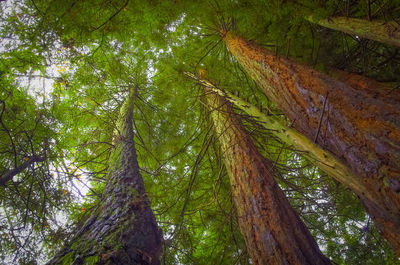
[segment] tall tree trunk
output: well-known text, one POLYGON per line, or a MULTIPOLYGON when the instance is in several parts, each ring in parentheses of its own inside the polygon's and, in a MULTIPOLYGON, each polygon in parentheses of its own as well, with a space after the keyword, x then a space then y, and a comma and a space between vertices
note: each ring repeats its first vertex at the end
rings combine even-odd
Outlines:
POLYGON ((335 30, 344 32, 350 34, 360 36, 360 37, 400 47, 400 24, 395 21, 389 21, 373 20, 371 21, 363 19, 342 17, 332 17, 324 19, 316 19, 310 16, 306 18, 311 22, 315 23, 321 26, 335 30))
POLYGON ((137 160, 132 124, 134 100, 135 94, 131 88, 130 94, 122 106, 117 126, 118 135, 115 141, 116 148, 111 156, 109 164, 109 177, 103 194, 104 198, 98 207, 85 223, 75 234, 62 251, 55 256, 48 264, 119 264, 123 265, 134 264, 145 264, 158 265, 161 251, 161 232, 158 228, 154 215, 150 207, 150 202, 145 191, 137 160))
POLYGON ((338 78, 334 78, 303 65, 297 64, 290 60, 277 57, 272 53, 251 42, 227 32, 222 32, 224 41, 230 51, 263 90, 266 95, 281 109, 290 120, 295 129, 339 158, 356 174, 357 179, 353 181, 363 186, 358 191, 347 180, 337 179, 354 191, 361 199, 369 214, 382 234, 390 243, 398 255, 400 255, 400 110, 400 92, 370 79, 354 74, 342 72, 336 72, 338 78))
MULTIPOLYGON (((301 154, 312 162, 329 175, 342 182, 346 182, 351 188, 359 193, 365 193, 366 196, 369 195, 368 191, 363 189, 366 188, 360 183, 360 179, 344 162, 337 157, 300 133, 295 129, 285 124, 286 122, 283 118, 263 113, 260 109, 239 97, 225 90, 220 89, 209 81, 198 77, 190 73, 185 74, 196 80, 202 85, 223 97, 248 114, 261 125, 268 130, 283 142, 293 147, 297 150, 302 152, 301 154)), ((375 197, 368 197, 371 201, 375 201, 375 197)))
POLYGON ((211 115, 218 138, 230 180, 235 203, 238 214, 238 222, 249 252, 254 264, 331 264, 329 260, 321 253, 314 239, 291 206, 274 178, 272 162, 263 158, 258 151, 252 140, 245 130, 238 117, 234 114, 230 102, 205 87, 205 93, 206 103, 211 110, 211 115))

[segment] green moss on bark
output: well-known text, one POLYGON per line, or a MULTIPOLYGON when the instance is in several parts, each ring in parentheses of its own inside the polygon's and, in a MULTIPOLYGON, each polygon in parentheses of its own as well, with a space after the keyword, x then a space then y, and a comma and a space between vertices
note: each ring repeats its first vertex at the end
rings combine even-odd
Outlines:
POLYGON ((374 20, 370 21, 363 19, 352 18, 342 17, 333 17, 325 19, 316 19, 312 17, 308 17, 307 20, 311 22, 315 23, 321 26, 335 30, 341 31, 346 33, 359 36, 368 39, 373 40, 392 45, 400 47, 400 26, 397 22, 393 21, 386 21, 374 20))

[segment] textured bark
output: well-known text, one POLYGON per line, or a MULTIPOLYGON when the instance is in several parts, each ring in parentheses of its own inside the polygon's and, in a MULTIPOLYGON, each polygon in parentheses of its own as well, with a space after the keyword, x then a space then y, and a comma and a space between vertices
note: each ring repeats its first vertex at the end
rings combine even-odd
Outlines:
MULTIPOLYGON (((286 125, 286 122, 283 118, 272 115, 268 115, 259 110, 257 107, 237 96, 225 90, 219 88, 207 80, 198 77, 190 73, 185 74, 198 81, 204 86, 223 97, 230 102, 251 116, 255 120, 257 121, 283 142, 293 147, 297 150, 302 152, 302 155, 308 159, 329 175, 331 175, 336 179, 346 182, 351 188, 359 193, 365 193, 366 197, 369 194, 363 185, 359 182, 360 178, 342 161, 332 153, 324 149, 290 126, 286 125)), ((375 197, 367 197, 374 202, 375 197)))
POLYGON ((341 17, 333 17, 325 19, 316 19, 312 17, 306 18, 311 22, 315 23, 321 26, 335 30, 341 31, 350 34, 360 36, 360 37, 400 47, 400 26, 397 22, 393 21, 385 21, 375 20, 369 21, 369 20, 353 18, 341 17))
POLYGON ((158 227, 147 196, 139 169, 133 137, 132 118, 134 95, 132 90, 122 108, 118 123, 118 135, 115 141, 116 148, 110 160, 110 172, 104 192, 104 197, 99 206, 80 229, 76 232, 74 236, 61 252, 56 255, 48 264, 118 264, 122 265, 137 264, 147 264, 156 265, 160 264, 159 258, 161 251, 161 233, 158 227))
POLYGON ((218 138, 230 180, 235 204, 237 209, 239 225, 247 246, 248 251, 254 264, 331 264, 329 260, 321 253, 314 239, 297 214, 290 205, 284 194, 275 181, 272 169, 272 162, 263 158, 242 125, 239 119, 232 111, 231 105, 222 97, 212 92, 206 87, 206 103, 211 110, 211 115, 218 138))
POLYGON ((400 92, 375 81, 358 75, 336 71, 336 78, 316 71, 309 67, 301 65, 287 59, 280 58, 253 43, 227 32, 222 32, 224 40, 230 51, 263 90, 266 95, 280 108, 291 121, 293 127, 301 133, 341 159, 355 173, 357 178, 356 182, 362 185, 361 192, 353 188, 348 182, 338 179, 342 183, 352 189, 361 199, 369 214, 382 234, 390 243, 398 255, 400 255, 400 110, 400 92))

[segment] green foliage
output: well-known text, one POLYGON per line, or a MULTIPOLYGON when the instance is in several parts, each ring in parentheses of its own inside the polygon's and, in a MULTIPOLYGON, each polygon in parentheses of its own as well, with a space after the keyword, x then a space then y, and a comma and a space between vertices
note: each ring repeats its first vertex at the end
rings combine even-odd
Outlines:
MULTIPOLYGON (((0 228, 0 252, 2 262, 12 264, 19 260, 20 264, 43 263, 48 257, 40 254, 42 247, 50 257, 56 252, 74 229, 90 216, 103 196, 113 196, 102 193, 112 162, 113 140, 118 112, 130 86, 139 86, 139 96, 135 103, 134 119, 135 137, 139 163, 153 210, 164 235, 164 264, 251 264, 238 225, 229 184, 217 142, 218 136, 212 133, 207 112, 201 104, 201 89, 182 73, 206 68, 210 79, 224 89, 240 94, 254 104, 266 106, 276 115, 281 114, 230 56, 221 42, 218 28, 227 27, 277 53, 326 71, 333 67, 352 71, 393 83, 400 82, 398 50, 381 44, 359 39, 313 25, 303 18, 310 15, 321 18, 338 15, 366 18, 370 12, 376 18, 399 16, 398 1, 375 1, 369 8, 364 1, 228 1, 123 1, 88 0, 84 1, 21 1, 2 15, 1 37, 6 41, 1 45, 0 80, 1 120, 4 124, 0 129, 0 173, 22 163, 27 156, 46 154, 46 161, 31 166, 0 190, 0 228), (91 189, 79 199, 82 188, 74 188, 83 181, 91 189)), ((238 111, 262 154, 275 162, 278 180, 292 204, 318 241, 323 252, 339 264, 397 264, 393 253, 377 232, 356 197, 305 160, 289 146, 285 145, 249 117, 238 111)), ((95 257, 88 262, 97 263, 95 257)))

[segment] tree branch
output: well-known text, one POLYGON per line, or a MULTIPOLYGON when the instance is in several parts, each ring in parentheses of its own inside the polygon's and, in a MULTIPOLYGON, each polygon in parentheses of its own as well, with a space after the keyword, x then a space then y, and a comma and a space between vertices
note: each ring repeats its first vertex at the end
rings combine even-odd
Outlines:
POLYGON ((116 16, 125 8, 127 7, 129 0, 127 0, 123 6, 115 13, 111 16, 110 15, 109 19, 97 27, 90 31, 93 32, 101 28, 109 22, 116 16))
POLYGON ((33 156, 19 166, 11 170, 6 170, 0 177, 0 186, 5 186, 5 184, 9 181, 16 175, 20 173, 28 167, 34 163, 38 162, 42 162, 46 160, 46 158, 44 155, 43 157, 37 156, 33 156))

